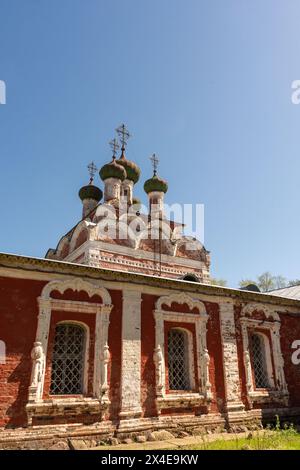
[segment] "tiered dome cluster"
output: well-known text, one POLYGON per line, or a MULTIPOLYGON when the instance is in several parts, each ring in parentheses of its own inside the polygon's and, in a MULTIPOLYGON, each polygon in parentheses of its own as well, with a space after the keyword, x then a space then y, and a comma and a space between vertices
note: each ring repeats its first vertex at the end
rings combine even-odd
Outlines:
MULTIPOLYGON (((117 159, 115 155, 115 151, 118 146, 115 139, 114 146, 113 157, 111 161, 103 165, 99 171, 99 175, 102 181, 104 182, 109 179, 115 179, 122 183, 126 180, 130 182, 134 185, 139 181, 141 172, 139 166, 134 162, 126 158, 124 140, 122 144, 121 156, 117 159)), ((103 196, 103 193, 101 189, 93 184, 94 174, 91 175, 90 183, 79 190, 79 196, 82 201, 87 200, 92 200, 99 203, 103 196)), ((156 171, 155 170, 153 176, 144 183, 144 189, 147 194, 156 191, 166 193, 168 189, 168 185, 165 180, 156 175, 156 171)), ((140 201, 136 198, 132 198, 132 204, 140 204, 140 201)))

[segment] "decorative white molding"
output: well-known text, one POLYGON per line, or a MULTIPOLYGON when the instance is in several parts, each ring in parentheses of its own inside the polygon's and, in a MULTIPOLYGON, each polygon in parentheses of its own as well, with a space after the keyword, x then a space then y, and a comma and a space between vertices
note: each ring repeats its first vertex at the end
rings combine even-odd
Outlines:
POLYGON ((252 315, 255 311, 264 313, 266 317, 266 319, 278 321, 280 320, 278 313, 274 310, 274 306, 269 305, 261 303, 248 303, 247 305, 243 307, 242 312, 243 316, 252 316, 252 315))
POLYGON ((68 398, 64 397, 59 399, 53 398, 46 401, 27 403, 26 408, 28 419, 28 423, 31 427, 33 418, 40 418, 52 416, 53 417, 60 416, 64 416, 72 410, 72 415, 91 415, 100 414, 102 419, 107 410, 109 404, 104 404, 98 399, 87 397, 72 397, 68 398))
POLYGON ((193 310, 194 308, 198 309, 199 314, 203 316, 207 316, 205 305, 200 301, 199 300, 192 297, 184 292, 178 292, 173 294, 160 297, 157 301, 156 304, 156 310, 160 310, 162 309, 162 305, 168 305, 166 306, 171 307, 172 303, 185 304, 187 304, 190 309, 193 310))
POLYGON ((30 402, 34 402, 36 397, 40 397, 43 385, 42 378, 43 380, 45 365, 45 357, 43 349, 41 342, 38 341, 34 343, 33 348, 31 352, 32 366, 31 379, 30 383, 28 401, 30 402))
POLYGON ((94 295, 99 295, 102 299, 104 304, 111 305, 111 298, 109 293, 106 288, 100 287, 98 283, 84 280, 76 277, 64 280, 54 280, 48 283, 43 289, 41 294, 41 298, 46 300, 51 298, 50 297, 51 292, 55 290, 62 294, 67 290, 70 289, 77 292, 81 291, 85 291, 91 297, 94 295))
POLYGON ((108 376, 108 366, 110 361, 110 357, 108 345, 108 332, 110 313, 113 306, 106 306, 104 305, 98 310, 96 315, 95 338, 94 370, 94 396, 99 398, 104 403, 110 403, 109 397, 108 376))
POLYGON ((248 304, 242 311, 240 320, 242 336, 244 356, 244 363, 246 378, 246 386, 249 405, 251 408, 254 402, 277 401, 288 405, 288 391, 284 371, 284 363, 281 350, 280 341, 280 320, 279 315, 268 306, 267 308, 261 308, 260 304, 248 304), (266 390, 255 390, 253 380, 253 372, 250 358, 249 335, 249 329, 260 332, 264 330, 269 333, 270 339, 265 335, 263 336, 265 347, 267 366, 267 370, 270 383, 270 389, 266 390), (256 311, 263 311, 268 319, 268 321, 259 319, 251 318, 244 314, 251 315, 256 311), (272 356, 274 363, 274 371, 273 369, 272 356))
POLYGON ((133 418, 141 415, 142 411, 141 406, 141 299, 141 292, 138 292, 132 288, 123 291, 122 326, 122 357, 121 380, 121 410, 119 414, 121 419, 133 418))
MULTIPOLYGON (((204 402, 208 404, 212 397, 211 392, 211 385, 209 379, 209 357, 207 348, 206 337, 207 330, 206 326, 208 318, 204 304, 200 301, 191 297, 187 294, 182 292, 160 297, 156 303, 156 308, 154 312, 155 324, 155 348, 153 357, 156 368, 156 401, 158 413, 163 408, 167 408, 171 406, 186 407, 188 404, 195 403, 199 404, 204 402), (177 401, 171 393, 166 393, 165 354, 164 331, 164 321, 180 323, 191 323, 195 325, 196 343, 196 364, 194 364, 194 360, 190 360, 190 367, 195 367, 198 373, 199 389, 194 392, 181 393, 177 401), (197 309, 197 313, 187 313, 162 310, 163 305, 171 307, 174 302, 178 304, 187 304, 190 309, 197 309)), ((192 378, 191 385, 195 382, 195 375, 191 369, 192 378)), ((189 355, 193 357, 192 348, 192 344, 190 344, 189 355)))
MULTIPOLYGON (((104 345, 108 343, 108 335, 109 315, 112 308, 110 294, 104 287, 100 287, 96 282, 88 282, 78 278, 64 279, 50 281, 43 289, 41 295, 38 299, 39 309, 38 321, 35 344, 32 353, 32 366, 31 383, 29 388, 28 401, 29 404, 35 404, 43 402, 43 390, 45 374, 45 362, 47 355, 49 332, 51 316, 51 310, 56 309, 68 312, 92 313, 96 314, 96 327, 94 381, 94 396, 98 398, 105 405, 109 402, 108 395, 108 386, 102 394, 102 385, 105 384, 105 378, 102 371, 105 363, 106 373, 108 364, 107 359, 107 354, 103 354, 104 345), (55 290, 62 294, 68 289, 86 292, 89 296, 98 295, 102 298, 103 304, 68 300, 52 299, 51 292, 55 290)), ((88 353, 90 341, 87 333, 85 361, 84 386, 85 394, 87 390, 87 379, 88 353)), ((28 413, 29 425, 32 419, 34 406, 28 408, 28 413)), ((89 332, 88 326, 84 323, 85 329, 89 332)), ((107 374, 106 376, 106 386, 107 384, 107 374)), ((62 399, 54 398, 58 401, 62 399)))
POLYGON ((226 406, 228 417, 232 413, 239 413, 244 410, 244 406, 242 402, 240 384, 240 374, 238 362, 238 356, 236 338, 236 329, 233 303, 230 301, 224 301, 219 304, 220 320, 221 338, 223 353, 223 366, 225 386, 226 406))

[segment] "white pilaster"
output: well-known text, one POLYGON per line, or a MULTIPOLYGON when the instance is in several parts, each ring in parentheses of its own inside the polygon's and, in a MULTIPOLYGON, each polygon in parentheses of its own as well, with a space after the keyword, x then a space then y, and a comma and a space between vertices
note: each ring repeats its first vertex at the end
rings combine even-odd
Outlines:
POLYGON ((245 409, 241 399, 241 395, 239 373, 238 356, 236 338, 236 329, 235 324, 233 303, 229 301, 220 303, 220 317, 221 335, 223 354, 223 362, 225 386, 226 408, 227 412, 239 412, 245 409))
POLYGON ((141 293, 131 290, 123 290, 123 303, 122 326, 122 349, 121 392, 121 405, 120 418, 130 418, 141 415, 141 406, 141 293))
POLYGON ((109 319, 112 306, 110 305, 103 305, 97 309, 96 317, 95 338, 94 372, 94 396, 100 399, 102 403, 106 402, 109 403, 108 376, 107 377, 109 359, 108 336, 109 319))

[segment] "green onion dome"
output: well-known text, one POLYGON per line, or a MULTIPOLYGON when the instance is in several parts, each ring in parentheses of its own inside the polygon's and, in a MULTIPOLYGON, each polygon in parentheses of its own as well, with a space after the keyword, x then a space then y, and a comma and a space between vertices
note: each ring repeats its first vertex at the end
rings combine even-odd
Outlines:
POLYGON ((134 184, 138 182, 140 175, 140 169, 137 164, 131 161, 127 160, 123 152, 121 156, 117 161, 119 165, 123 166, 126 171, 127 177, 127 179, 132 180, 134 184))
POLYGON ((100 178, 104 181, 109 178, 116 178, 121 180, 122 182, 127 177, 126 172, 124 168, 124 167, 117 163, 115 159, 113 157, 113 159, 110 163, 106 164, 101 168, 99 172, 100 178))
POLYGON ((162 192, 166 193, 168 189, 168 183, 157 175, 153 175, 153 177, 147 180, 144 184, 144 190, 147 194, 154 191, 162 192))
POLYGON ((84 186, 79 190, 79 196, 82 201, 86 199, 92 199, 98 202, 102 199, 103 194, 100 188, 91 184, 88 185, 84 186))

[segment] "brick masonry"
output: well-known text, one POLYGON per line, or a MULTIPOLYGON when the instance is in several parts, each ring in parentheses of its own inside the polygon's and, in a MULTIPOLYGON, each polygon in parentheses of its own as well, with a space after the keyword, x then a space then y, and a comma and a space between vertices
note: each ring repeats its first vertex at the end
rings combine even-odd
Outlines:
POLYGON ((43 395, 35 404, 40 414, 33 417, 32 426, 47 430, 50 425, 80 425, 101 426, 105 422, 116 432, 132 433, 164 426, 169 416, 180 426, 184 417, 186 426, 198 426, 213 427, 222 423, 230 427, 234 423, 251 422, 274 415, 279 410, 282 416, 300 417, 300 366, 292 363, 292 342, 300 338, 299 303, 250 293, 244 293, 199 285, 158 279, 148 280, 142 276, 104 271, 99 279, 92 268, 85 268, 85 273, 79 272, 79 266, 51 264, 51 272, 43 271, 43 265, 38 269, 32 260, 27 261, 27 268, 22 270, 20 260, 12 258, 9 266, 0 267, 0 340, 5 341, 7 352, 6 364, 0 364, 0 440, 10 429, 28 426, 27 406, 32 367, 31 353, 38 329, 39 300, 45 287, 54 279, 69 286, 67 290, 51 292, 49 301, 63 306, 62 311, 56 308, 51 311, 46 358, 43 395), (83 396, 63 397, 49 395, 55 324, 61 321, 75 321, 85 324, 89 330, 89 350, 87 364, 87 388, 83 396), (175 326, 187 330, 192 338, 194 389, 188 392, 169 390, 167 348, 162 351, 164 358, 165 396, 159 399, 159 362, 155 362, 156 330, 155 312, 160 298, 184 293, 187 300, 171 302, 161 307, 167 314, 160 327, 166 342, 169 329, 175 326), (272 346, 278 330, 279 350, 270 351, 276 390, 266 391, 249 390, 245 365, 245 345, 243 341, 242 319, 258 331, 263 332, 272 346), (97 361, 103 361, 102 352, 95 354, 96 313, 93 308, 104 302, 102 291, 111 299, 109 322, 107 337, 109 356, 107 380, 109 389, 107 405, 95 392, 94 377, 97 361), (200 302, 207 316, 205 339, 209 362, 198 355, 197 338, 196 319, 200 313, 195 306, 200 302), (205 397, 199 380, 207 363, 211 397, 205 397), (69 273, 63 272, 68 267, 69 273))

